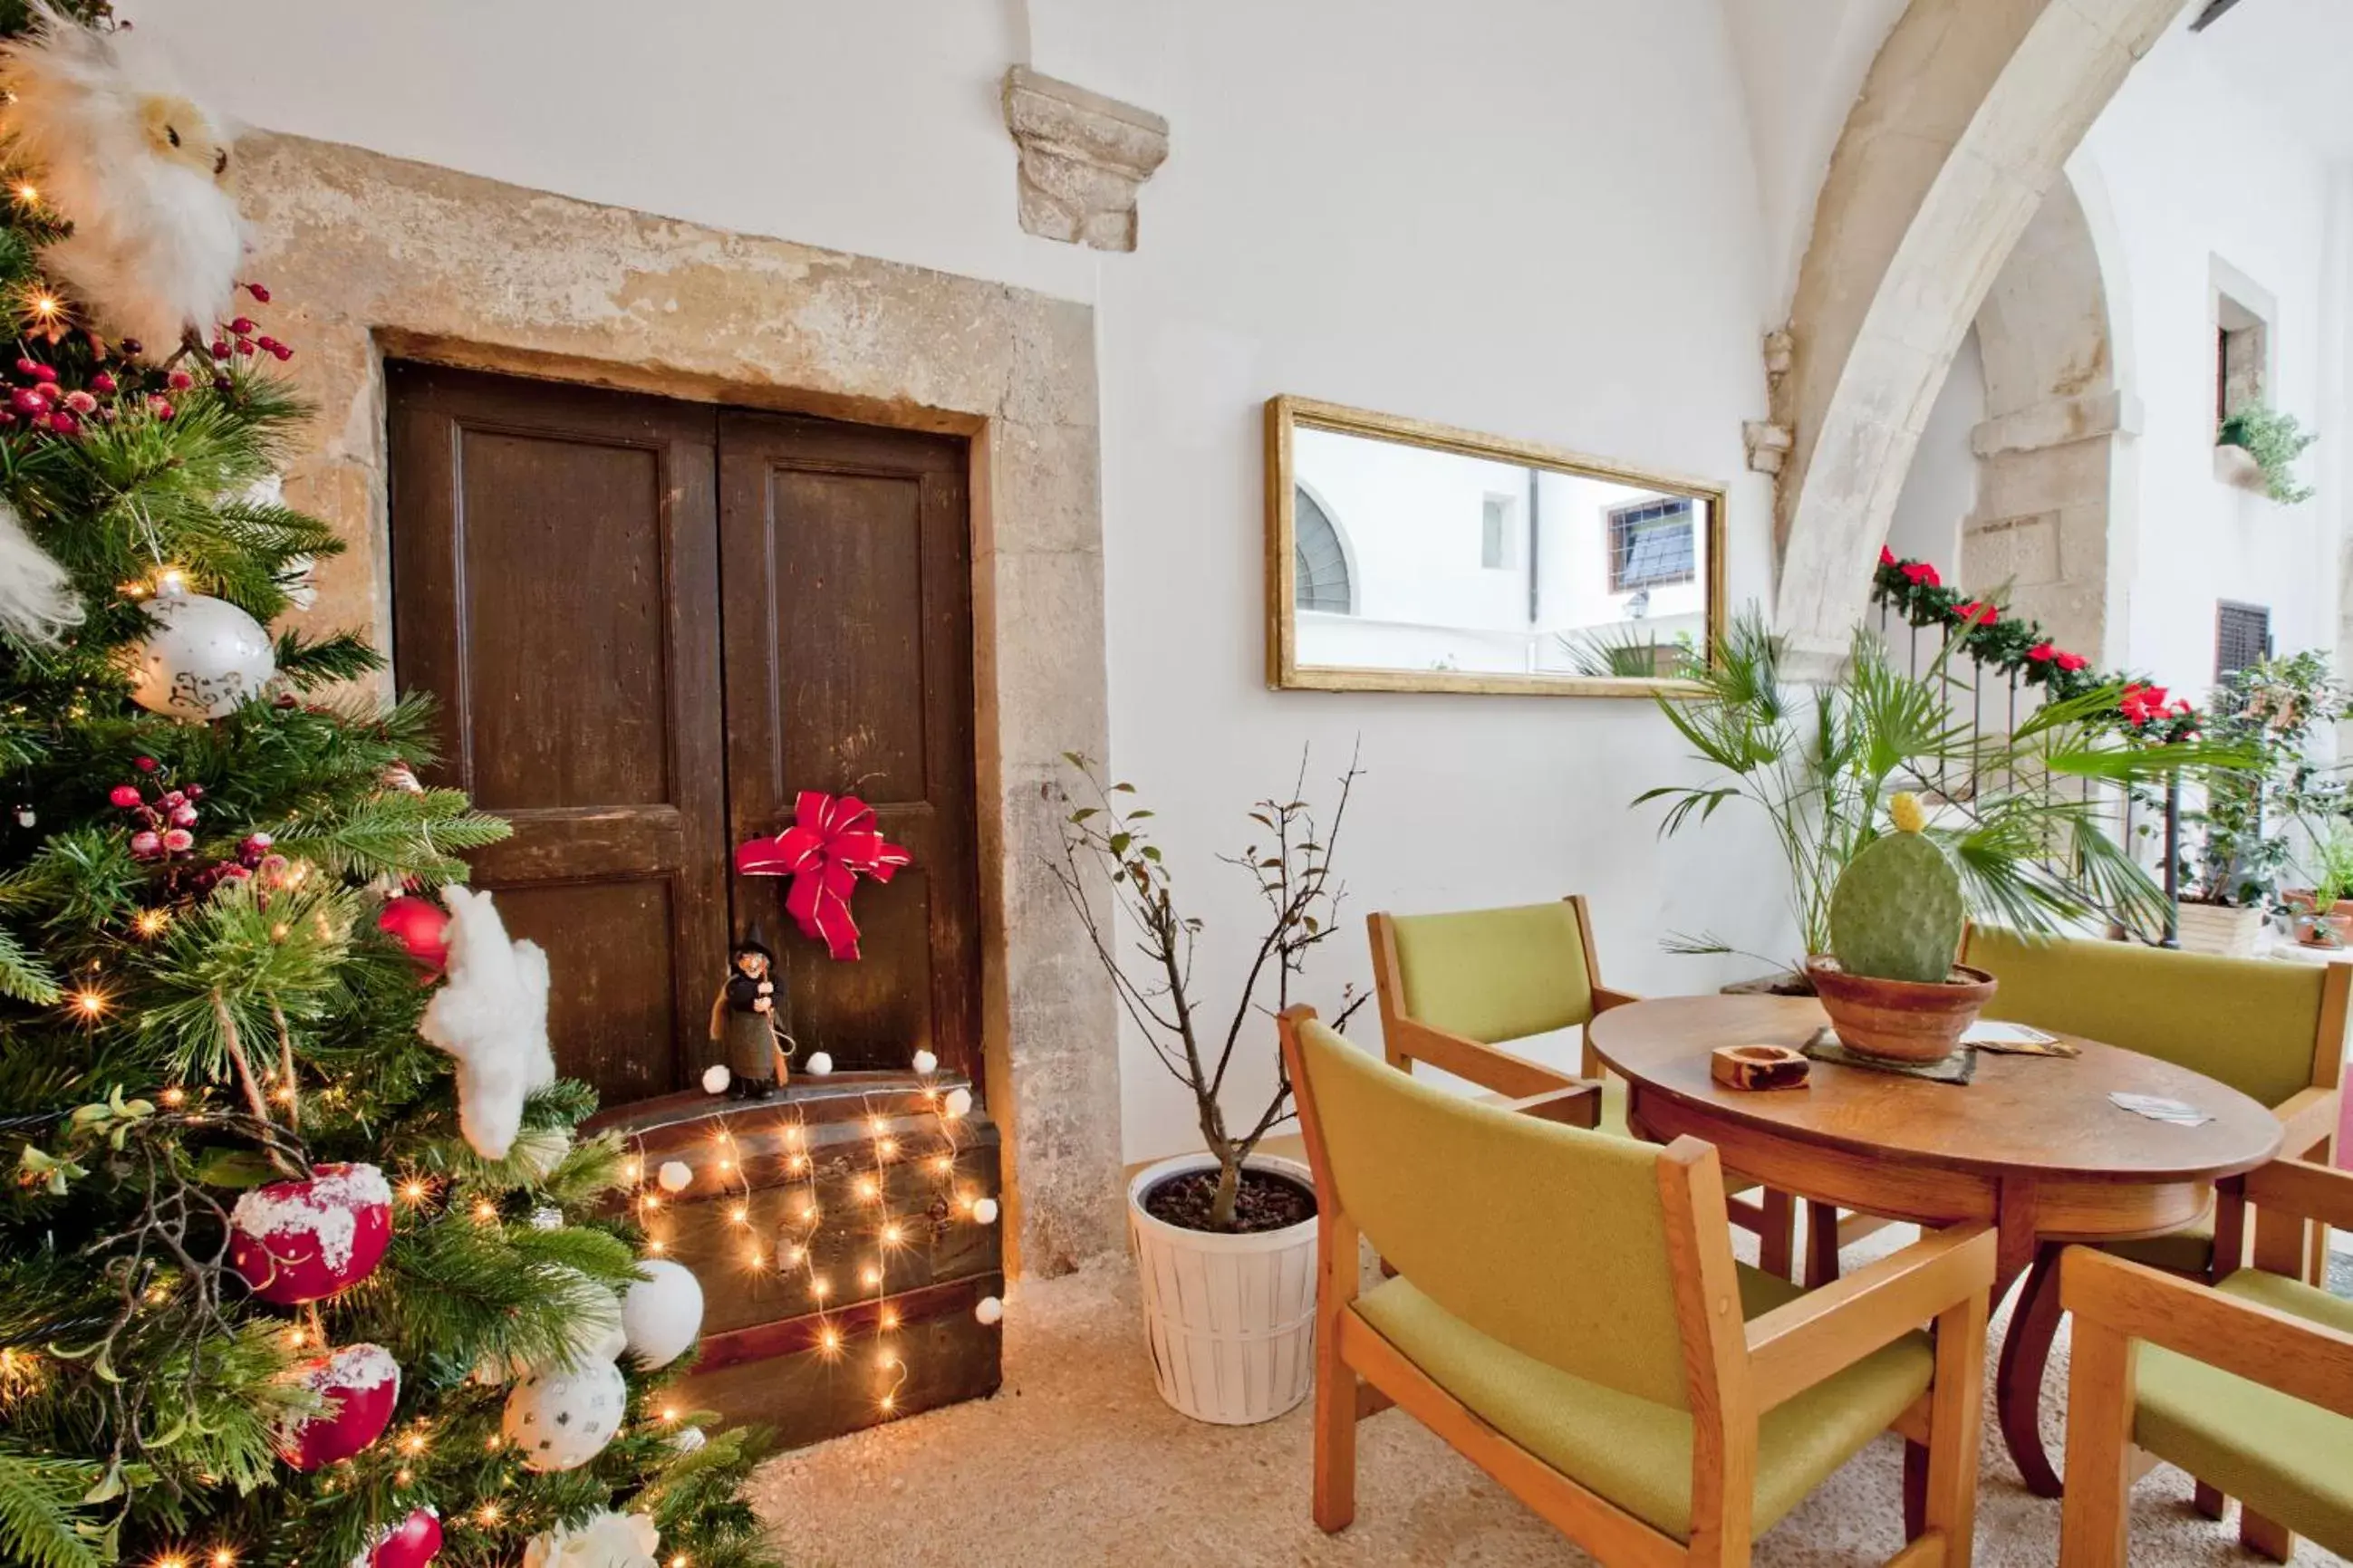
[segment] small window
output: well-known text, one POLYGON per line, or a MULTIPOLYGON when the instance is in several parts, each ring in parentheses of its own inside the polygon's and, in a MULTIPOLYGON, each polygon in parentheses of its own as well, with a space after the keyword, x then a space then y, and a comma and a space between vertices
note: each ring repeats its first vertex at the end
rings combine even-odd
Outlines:
POLYGON ((2235 602, 2218 602, 2215 676, 2218 682, 2269 658, 2274 651, 2267 606, 2235 602))
POLYGON ((2265 402, 2268 327, 2262 317, 2227 294, 2217 295, 2216 416, 2218 426, 2245 407, 2265 402))
POLYGON ((1488 494, 1482 503, 1482 563, 1485 569, 1512 569, 1517 566, 1516 534, 1517 499, 1509 495, 1488 494))
POLYGON ((1688 497, 1668 497, 1609 510, 1609 590, 1614 594, 1694 582, 1695 564, 1694 502, 1688 497))
POLYGON ((1344 546, 1336 524, 1303 488, 1294 488, 1294 602, 1297 609, 1345 615, 1355 613, 1353 584, 1344 546))

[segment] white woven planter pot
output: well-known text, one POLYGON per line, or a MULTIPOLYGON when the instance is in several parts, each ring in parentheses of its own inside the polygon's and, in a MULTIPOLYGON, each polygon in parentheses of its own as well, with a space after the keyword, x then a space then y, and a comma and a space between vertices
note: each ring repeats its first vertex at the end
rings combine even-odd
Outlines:
MULTIPOLYGON (((1267 1421, 1298 1405, 1313 1387, 1317 1247, 1314 1218, 1281 1230, 1241 1235, 1198 1232, 1168 1225, 1145 1213, 1141 1199, 1153 1186, 1174 1174, 1216 1167, 1215 1158, 1201 1152, 1161 1161, 1136 1174, 1128 1190, 1128 1208, 1140 1275, 1146 1331, 1159 1394, 1178 1412, 1203 1422, 1240 1425, 1267 1421)), ((1252 1156, 1246 1167, 1278 1173, 1312 1190, 1312 1174, 1303 1163, 1273 1157, 1252 1156)))
POLYGON ((2184 902, 2177 904, 2177 932, 2181 951, 2235 957, 2253 957, 2263 918, 2262 910, 2184 902))

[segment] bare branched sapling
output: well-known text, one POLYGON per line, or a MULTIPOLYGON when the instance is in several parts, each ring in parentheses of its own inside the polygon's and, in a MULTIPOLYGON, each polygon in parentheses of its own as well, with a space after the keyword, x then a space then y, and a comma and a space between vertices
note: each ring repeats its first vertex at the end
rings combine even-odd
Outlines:
MULTIPOLYGON (((1060 858, 1050 865, 1129 1016, 1164 1067, 1194 1095, 1200 1135, 1219 1166, 1210 1228, 1232 1230, 1243 1164, 1265 1135, 1293 1115, 1290 1081, 1278 1058, 1273 1095, 1243 1131, 1235 1131, 1220 1096, 1238 1047, 1256 1022, 1255 1037, 1271 1045, 1273 1031, 1264 1021, 1291 1003, 1293 982, 1303 973, 1309 952, 1333 933, 1344 889, 1332 878, 1333 858, 1360 766, 1355 755, 1342 775, 1326 826, 1304 797, 1307 753, 1288 798, 1261 800, 1249 816, 1265 839, 1221 859, 1250 873, 1265 904, 1266 921, 1229 1012, 1208 1017, 1192 983, 1200 920, 1182 912, 1160 847, 1151 840, 1152 811, 1135 804, 1133 784, 1106 782, 1091 759, 1073 752, 1064 756, 1082 781, 1063 824, 1060 858), (1113 909, 1099 909, 1087 895, 1096 877, 1107 878, 1113 909), (1128 932, 1133 931, 1133 963, 1123 963, 1118 944, 1128 932), (1259 1000, 1271 987, 1271 1006, 1259 1000)), ((1366 996, 1344 994, 1335 1027, 1344 1027, 1366 996)))

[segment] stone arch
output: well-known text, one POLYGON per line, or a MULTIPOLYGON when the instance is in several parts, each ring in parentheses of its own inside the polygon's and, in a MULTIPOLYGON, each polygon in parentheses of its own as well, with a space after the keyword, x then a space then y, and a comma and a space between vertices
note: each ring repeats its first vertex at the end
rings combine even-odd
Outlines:
POLYGON ((2062 646, 2110 664, 2121 654, 2121 627, 2110 626, 2111 584, 2126 552, 2116 547, 2115 534, 2130 530, 2121 442, 2138 432, 2138 408, 2119 363, 2126 337, 2118 331, 2110 284, 2074 178, 2054 183, 1992 283, 1975 318, 1986 385, 1985 417, 1971 434, 1978 462, 1978 505, 1962 524, 1960 581, 1973 589, 2009 584, 2012 609, 2042 623, 2062 646))
POLYGON ((1922 427, 1968 326, 2083 134, 2136 61, 2184 8, 2185 0, 1912 0, 1876 57, 1831 160, 1791 310, 1789 369, 1774 379, 1774 422, 1792 434, 1776 499, 1780 564, 1776 622, 1799 657, 1836 658, 1864 601, 1869 563, 1883 538, 1922 427))

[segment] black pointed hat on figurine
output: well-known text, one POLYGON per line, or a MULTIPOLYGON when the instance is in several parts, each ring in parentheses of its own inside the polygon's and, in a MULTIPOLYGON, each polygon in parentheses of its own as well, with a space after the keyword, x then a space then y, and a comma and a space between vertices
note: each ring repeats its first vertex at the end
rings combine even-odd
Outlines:
POLYGON ((748 952, 755 952, 773 963, 775 956, 773 950, 766 942, 763 927, 759 921, 754 921, 744 936, 735 943, 733 952, 736 956, 748 952))

